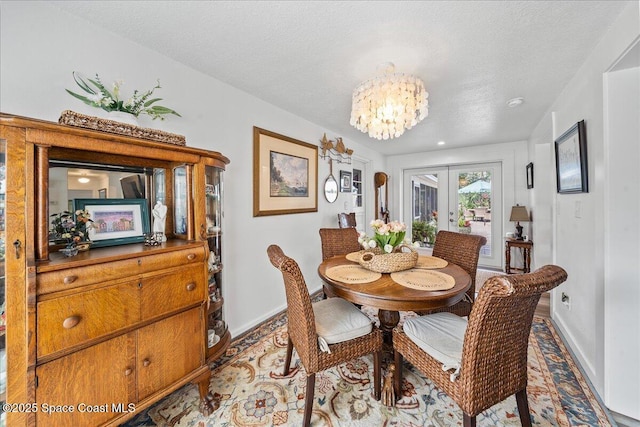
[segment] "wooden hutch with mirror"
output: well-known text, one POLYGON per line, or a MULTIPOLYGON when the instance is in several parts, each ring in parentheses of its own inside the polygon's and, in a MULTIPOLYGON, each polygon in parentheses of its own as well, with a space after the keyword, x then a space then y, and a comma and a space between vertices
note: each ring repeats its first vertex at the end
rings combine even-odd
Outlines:
POLYGON ((0 363, 0 397, 11 409, 1 415, 8 425, 89 426, 120 424, 189 382, 198 386, 201 412, 209 414, 218 407, 209 390, 211 372, 208 364, 224 354, 231 338, 224 320, 221 275, 223 172, 229 160, 218 152, 95 131, 0 113, 0 286, 4 312, 0 324, 0 361, 6 353, 6 363, 0 363), (51 232, 51 218, 58 213, 90 207, 93 221, 92 242, 89 249, 67 257, 59 250, 65 246, 51 232), (157 207, 165 206, 164 239, 155 234, 151 212, 157 207), (79 177, 94 183, 83 187, 77 184, 79 177), (44 413, 45 408, 61 410, 54 414, 44 413), (124 220, 126 227, 118 228, 124 220))

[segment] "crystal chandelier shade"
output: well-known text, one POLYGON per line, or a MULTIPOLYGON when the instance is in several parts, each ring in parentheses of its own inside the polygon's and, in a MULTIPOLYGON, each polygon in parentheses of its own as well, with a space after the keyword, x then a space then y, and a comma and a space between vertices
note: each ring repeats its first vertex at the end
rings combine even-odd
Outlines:
POLYGON ((387 64, 383 75, 364 81, 353 92, 350 124, 362 132, 367 132, 370 137, 380 140, 392 139, 401 136, 406 130, 410 129, 422 120, 428 115, 428 93, 425 89, 422 80, 417 77, 400 73, 395 73, 393 64, 387 64))

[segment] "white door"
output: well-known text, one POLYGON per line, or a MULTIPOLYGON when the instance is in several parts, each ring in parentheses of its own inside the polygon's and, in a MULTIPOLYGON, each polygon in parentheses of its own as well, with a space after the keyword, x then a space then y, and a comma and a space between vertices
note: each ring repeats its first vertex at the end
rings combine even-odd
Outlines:
POLYGON ((502 268, 501 244, 502 226, 502 202, 501 163, 487 163, 404 170, 404 203, 403 210, 405 223, 410 226, 412 239, 421 241, 425 247, 429 247, 432 236, 439 230, 445 230, 483 235, 488 242, 481 248, 479 262, 480 266, 502 268))
POLYGON ((352 206, 353 211, 356 217, 356 229, 359 231, 366 231, 368 227, 365 214, 366 210, 366 188, 368 188, 366 182, 365 163, 353 159, 352 164, 352 193, 353 197, 352 206))

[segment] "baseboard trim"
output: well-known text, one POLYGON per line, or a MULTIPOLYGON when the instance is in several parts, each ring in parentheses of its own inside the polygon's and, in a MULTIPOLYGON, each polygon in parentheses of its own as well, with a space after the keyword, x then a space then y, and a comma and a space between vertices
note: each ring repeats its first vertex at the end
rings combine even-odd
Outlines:
POLYGON ((610 411, 614 419, 619 427, 640 427, 640 421, 622 414, 612 411, 610 411))

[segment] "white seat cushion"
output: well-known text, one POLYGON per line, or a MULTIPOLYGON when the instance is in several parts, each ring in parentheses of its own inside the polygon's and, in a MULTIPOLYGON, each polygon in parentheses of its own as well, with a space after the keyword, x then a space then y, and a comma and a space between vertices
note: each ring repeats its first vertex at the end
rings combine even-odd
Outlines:
POLYGON ((314 313, 316 329, 318 336, 328 344, 334 344, 356 338, 370 333, 372 329, 372 320, 351 303, 341 298, 335 297, 315 302, 312 305, 314 313))
POLYGON ((460 369, 464 337, 467 326, 467 320, 452 313, 446 312, 427 315, 411 318, 406 320, 403 327, 405 334, 417 345, 428 354, 443 364, 443 370, 455 369, 455 373, 452 377, 452 382, 460 369))

